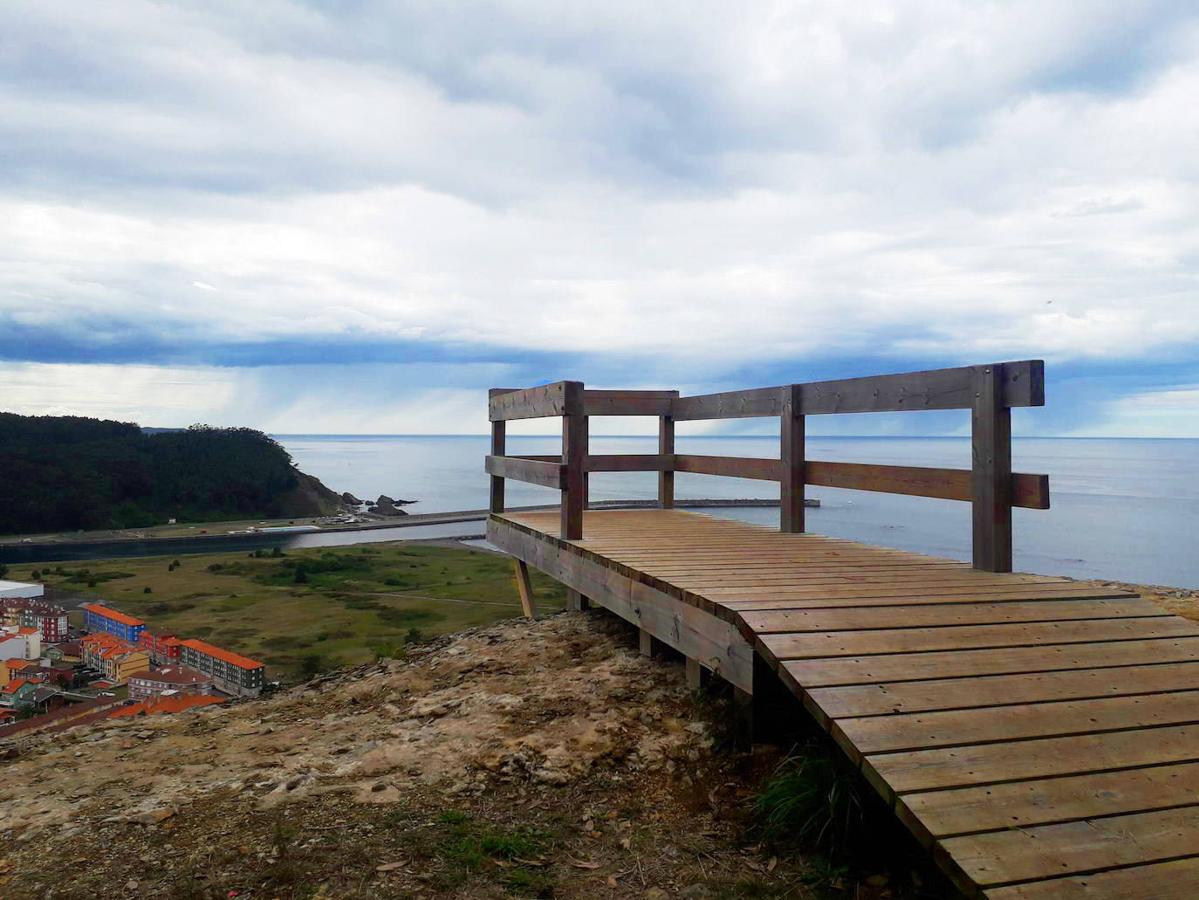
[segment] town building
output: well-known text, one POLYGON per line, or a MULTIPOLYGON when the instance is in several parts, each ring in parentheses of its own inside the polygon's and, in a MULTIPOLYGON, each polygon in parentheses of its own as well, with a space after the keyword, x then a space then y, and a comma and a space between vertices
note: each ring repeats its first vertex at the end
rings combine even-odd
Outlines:
POLYGON ((0 600, 40 598, 44 595, 44 585, 37 583, 28 583, 0 580, 0 600))
POLYGON ((72 664, 82 661, 82 646, 80 641, 69 641, 56 644, 47 648, 45 654, 52 663, 72 664))
POLYGON ((175 635, 169 634, 156 635, 143 630, 140 640, 140 646, 149 653, 153 664, 161 666, 178 665, 181 657, 181 642, 175 635))
POLYGON ((207 694, 213 686, 213 677, 182 666, 171 666, 159 668, 151 668, 130 677, 129 682, 129 698, 134 699, 141 699, 160 695, 170 692, 181 694, 207 694))
POLYGON ((181 642, 181 662, 187 667, 211 676, 217 689, 239 696, 256 696, 261 692, 264 682, 264 664, 196 639, 188 639, 181 642))
POLYGON ((14 626, 1 626, 0 631, 0 684, 7 683, 9 677, 7 663, 13 661, 37 660, 41 652, 41 635, 37 628, 14 626))
POLYGON ((83 661, 88 667, 101 673, 115 684, 123 683, 136 674, 150 668, 149 655, 146 651, 106 633, 86 635, 82 640, 83 661))
POLYGON ((23 627, 36 627, 41 632, 42 642, 47 643, 53 643, 65 640, 68 636, 68 621, 67 614, 64 608, 40 601, 27 602, 20 614, 19 624, 23 627))
POLYGON ((92 633, 105 633, 110 634, 128 643, 136 645, 140 643, 140 637, 145 628, 146 622, 98 603, 83 604, 85 630, 92 633))

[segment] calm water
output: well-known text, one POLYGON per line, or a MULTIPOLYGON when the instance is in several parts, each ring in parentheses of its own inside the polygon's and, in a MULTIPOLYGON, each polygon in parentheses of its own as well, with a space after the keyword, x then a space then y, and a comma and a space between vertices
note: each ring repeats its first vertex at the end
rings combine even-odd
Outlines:
MULTIPOLYGON (((1051 475, 1051 511, 1015 510, 1015 552, 1017 570, 1199 588, 1199 440, 1099 439, 1016 439, 1013 444, 1014 467, 1019 471, 1051 475)), ((489 445, 487 437, 387 436, 290 436, 277 436, 301 467, 333 488, 367 498, 381 494, 419 501, 410 512, 435 512, 481 508, 487 505, 488 481, 481 467, 489 445)), ((810 531, 967 560, 970 554, 970 509, 966 503, 812 487, 808 495, 821 499, 822 508, 807 511, 810 531)), ((969 468, 970 442, 960 438, 808 438, 808 457, 821 460, 969 468)), ((776 484, 682 473, 676 475, 676 494, 681 498, 778 498, 776 484)), ((777 437, 714 438, 679 437, 678 452, 732 456, 777 457, 777 437)), ((604 473, 591 476, 593 499, 653 498, 657 493, 654 473, 604 473)), ((654 437, 595 437, 590 441, 593 453, 656 453, 654 437)), ((508 480, 508 504, 557 503, 557 492, 508 480)), ((561 449, 557 437, 508 437, 508 450, 514 454, 553 454, 561 449)), ((762 523, 777 522, 777 509, 725 509, 715 514, 762 523)), ((477 532, 478 525, 466 525, 460 533, 477 532)))

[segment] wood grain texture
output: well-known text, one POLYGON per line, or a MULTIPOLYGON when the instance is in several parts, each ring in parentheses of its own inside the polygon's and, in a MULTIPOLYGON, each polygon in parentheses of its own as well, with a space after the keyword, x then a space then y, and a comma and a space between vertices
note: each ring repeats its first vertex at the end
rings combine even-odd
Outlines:
POLYGON ((1199 627, 1123 590, 1043 576, 981 571, 950 561, 806 533, 790 533, 668 509, 586 512, 584 539, 562 540, 553 512, 505 513, 488 521, 492 542, 637 625, 653 641, 662 641, 685 654, 689 685, 705 670, 719 673, 738 687, 746 736, 752 728, 749 697, 757 678, 777 675, 966 894, 1013 900, 1022 897, 1188 896, 1190 861, 1199 854, 1199 627))
POLYGON ((498 479, 510 478, 561 490, 564 484, 564 470, 561 464, 506 456, 488 456, 485 460, 485 472, 498 479))

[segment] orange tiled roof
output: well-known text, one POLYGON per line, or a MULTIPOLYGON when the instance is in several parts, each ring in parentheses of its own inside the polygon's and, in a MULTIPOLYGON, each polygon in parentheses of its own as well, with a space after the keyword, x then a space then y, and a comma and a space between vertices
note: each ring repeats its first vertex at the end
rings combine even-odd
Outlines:
POLYGON ((23 679, 18 679, 11 682, 3 688, 3 692, 7 694, 14 694, 24 685, 31 682, 23 679))
POLYGON ((40 632, 40 628, 28 626, 24 626, 19 628, 17 633, 20 635, 25 635, 32 634, 40 632))
POLYGON ((182 646, 189 648, 244 669, 252 669, 262 667, 262 663, 196 639, 188 639, 180 642, 182 646))
POLYGON ((127 615, 109 607, 104 606, 100 604, 89 603, 83 605, 83 609, 128 626, 144 626, 146 623, 142 620, 127 615))
POLYGON ((21 670, 29 668, 39 668, 39 663, 35 660, 29 660, 13 658, 5 661, 7 668, 13 671, 21 670))
POLYGON ((177 695, 160 697, 123 707, 110 714, 110 718, 130 717, 142 714, 148 715, 177 713, 193 708, 223 703, 225 698, 208 695, 177 695))

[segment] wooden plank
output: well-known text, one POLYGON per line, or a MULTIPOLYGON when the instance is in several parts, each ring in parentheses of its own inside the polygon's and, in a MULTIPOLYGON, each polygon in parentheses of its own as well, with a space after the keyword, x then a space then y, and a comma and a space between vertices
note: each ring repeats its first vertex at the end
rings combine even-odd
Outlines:
POLYGON ((537 387, 519 390, 509 390, 489 397, 489 417, 491 421, 560 416, 567 413, 567 382, 564 381, 537 387))
MULTIPOLYGON (((860 464, 809 460, 807 466, 807 483, 820 486, 964 501, 973 500, 973 470, 860 464)), ((1009 494, 1013 506, 1036 509, 1050 509, 1049 479, 1047 475, 1012 473, 1009 494)))
POLYGON ((780 387, 771 387, 676 398, 672 404, 672 414, 675 421, 775 416, 781 414, 783 402, 780 387))
MULTIPOLYGON (((991 366, 975 366, 807 383, 799 385, 802 404, 801 413, 807 415, 942 409, 971 409, 974 401, 974 376, 976 371, 991 366)), ((782 387, 771 387, 678 398, 674 403, 674 416, 677 421, 780 415, 783 407, 782 387)), ((1002 373, 1000 398, 1005 407, 1044 406, 1044 364, 1039 359, 995 364, 1002 373)))
POLYGON ((1125 813, 1139 812, 1189 805, 1199 793, 1199 761, 1136 769, 1086 774, 903 795, 898 801, 897 812, 904 822, 929 839, 940 839, 956 835, 1031 826, 1125 813))
POLYGON ((670 415, 672 399, 678 396, 679 391, 657 390, 602 390, 586 389, 583 396, 584 412, 586 416, 619 416, 670 415))
POLYGON ((1199 691, 1177 691, 1168 693, 1020 705, 1010 705, 964 710, 838 719, 833 732, 851 745, 855 753, 865 754, 1022 740, 1031 738, 1139 728, 1161 725, 1199 723, 1199 691))
POLYGON ((1049 701, 1143 694, 1175 690, 1199 690, 1199 663, 1186 662, 1036 673, 849 686, 808 690, 805 700, 817 705, 825 717, 835 718, 956 709, 1049 701))
POLYGON ((974 651, 995 648, 1020 648, 1041 645, 1051 645, 1060 648, 1073 644, 1089 644, 1101 641, 1114 642, 1175 637, 1199 637, 1199 627, 1181 617, 1156 615, 1152 617, 1096 620, 1083 620, 922 628, 866 630, 814 633, 758 635, 759 645, 765 647, 773 658, 779 660, 866 656, 887 653, 914 656, 932 652, 974 651))
POLYGON ((585 461, 588 454, 588 428, 582 400, 584 389, 582 382, 564 382, 564 412, 562 420, 562 475, 560 525, 560 536, 568 540, 582 539, 583 534, 583 518, 586 504, 585 461))
POLYGON ((942 846, 969 878, 983 887, 1027 880, 1051 878, 1076 873, 1087 873, 1199 855, 1199 805, 1182 808, 1094 819, 946 839, 942 846))
POLYGON ((1044 363, 1038 359, 981 366, 954 368, 802 384, 803 414, 826 414, 943 409, 969 409, 973 407, 976 371, 997 367, 1001 373, 1000 398, 1004 407, 1044 406, 1044 363))
POLYGON ((675 471, 759 480, 780 481, 781 465, 780 460, 676 454, 674 462, 675 471))
POLYGON ((1015 742, 879 754, 865 757, 862 770, 872 782, 886 791, 885 796, 938 789, 1014 781, 1199 760, 1199 725, 1190 724, 1124 731, 1033 739, 1015 742))
POLYGON ((1025 622, 1043 622, 1079 619, 1103 619, 1133 617, 1171 617, 1171 613, 1149 601, 1138 598, 1130 600, 1069 601, 1055 600, 997 603, 958 604, 949 609, 930 605, 776 611, 740 611, 744 624, 758 634, 843 631, 847 630, 954 626, 1025 622))
POLYGON ((519 595, 523 614, 529 618, 536 618, 536 609, 534 604, 532 587, 528 568, 525 562, 519 559, 514 559, 514 574, 519 595))
POLYGON ((972 409, 973 565, 978 569, 995 572, 1008 572, 1012 571, 1011 464, 1011 429, 1010 410, 1003 401, 1004 370, 1002 365, 979 367, 974 376, 975 399, 972 409))
POLYGON ((1094 588, 1090 586, 1029 581, 1009 584, 1000 583, 982 584, 965 589, 958 585, 907 587, 879 585, 848 586, 834 592, 819 584, 802 589, 790 588, 713 588, 703 590, 704 595, 732 610, 757 609, 779 609, 843 605, 949 604, 994 601, 1047 599, 1055 597, 1078 599, 1126 598, 1134 595, 1118 589, 1094 588))
POLYGON ((561 490, 564 483, 565 473, 561 464, 504 456, 489 456, 485 460, 485 471, 495 478, 511 478, 561 490))
POLYGON ((611 455, 589 455, 585 462, 585 471, 590 472, 622 472, 645 471, 659 472, 667 470, 673 465, 673 454, 613 454, 611 455))
POLYGON ((1183 859, 1074 876, 1061 877, 990 889, 986 895, 991 900, 1192 900, 1199 895, 1199 857, 1192 856, 1183 859))
POLYGON ((785 679, 802 688, 924 680, 985 675, 1029 673, 1199 660, 1199 637, 1176 638, 985 650, 900 654, 787 661, 782 664, 781 673, 785 679))
POLYGON ((784 389, 784 403, 780 418, 780 531, 786 533, 802 533, 805 529, 804 492, 805 480, 805 418, 799 411, 800 399, 798 385, 792 385, 784 389))
POLYGON ((663 509, 671 509, 674 505, 675 432, 674 419, 672 415, 664 415, 659 418, 659 454, 670 458, 670 467, 659 471, 658 486, 658 504, 663 509))

